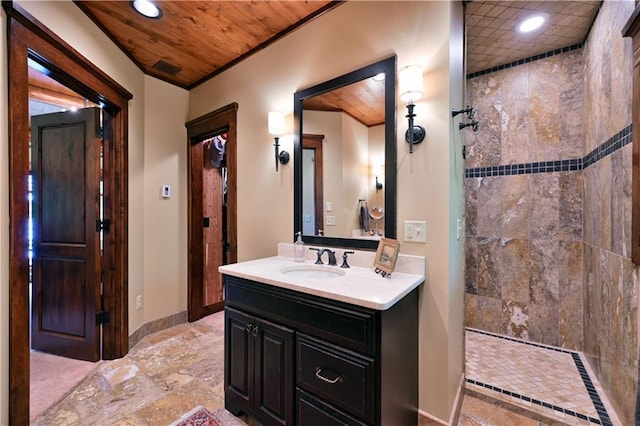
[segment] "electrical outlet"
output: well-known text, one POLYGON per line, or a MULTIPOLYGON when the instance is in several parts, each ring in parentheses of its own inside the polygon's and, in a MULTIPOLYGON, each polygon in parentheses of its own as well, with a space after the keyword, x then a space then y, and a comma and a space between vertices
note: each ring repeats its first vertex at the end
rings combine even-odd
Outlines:
POLYGON ((404 240, 411 242, 426 242, 426 221, 404 221, 404 240))
POLYGON ((142 295, 138 295, 136 298, 136 310, 140 310, 142 307, 142 295))
POLYGON ((336 224, 336 217, 334 216, 326 216, 326 225, 329 226, 335 226, 336 224))

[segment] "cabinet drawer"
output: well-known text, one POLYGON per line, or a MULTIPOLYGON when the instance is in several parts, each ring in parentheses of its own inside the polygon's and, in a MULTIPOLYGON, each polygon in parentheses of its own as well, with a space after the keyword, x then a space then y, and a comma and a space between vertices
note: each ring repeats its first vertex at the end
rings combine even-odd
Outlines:
POLYGON ((303 332, 317 336, 322 339, 371 355, 376 345, 376 321, 375 312, 371 310, 292 291, 239 278, 225 275, 225 304, 262 317, 303 332))
POLYGON ((298 388, 297 393, 297 413, 296 417, 298 425, 309 426, 363 426, 367 424, 351 417, 329 405, 317 399, 298 388))
POLYGON ((375 419, 375 401, 374 397, 375 383, 375 363, 372 359, 304 335, 299 335, 296 343, 297 363, 297 383, 299 387, 318 396, 344 410, 366 421, 373 423, 375 419))

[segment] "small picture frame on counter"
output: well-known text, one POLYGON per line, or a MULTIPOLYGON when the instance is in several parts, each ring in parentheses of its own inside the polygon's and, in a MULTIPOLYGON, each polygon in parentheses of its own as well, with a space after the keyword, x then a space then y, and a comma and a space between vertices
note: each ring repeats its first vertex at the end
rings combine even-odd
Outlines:
POLYGON ((381 238, 379 242, 374 262, 375 273, 380 273, 384 277, 391 275, 395 267, 399 251, 399 241, 387 238, 381 238))

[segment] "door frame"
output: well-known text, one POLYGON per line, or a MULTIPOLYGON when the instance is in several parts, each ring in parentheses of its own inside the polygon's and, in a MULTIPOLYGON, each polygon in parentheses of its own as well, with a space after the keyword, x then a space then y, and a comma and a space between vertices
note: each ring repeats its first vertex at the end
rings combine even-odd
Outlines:
POLYGON ((320 230, 324 230, 324 220, 323 173, 323 145, 324 135, 320 134, 303 134, 302 149, 312 149, 315 151, 314 160, 314 191, 315 213, 315 230, 314 234, 320 230))
POLYGON ((188 315, 188 321, 193 322, 224 307, 224 302, 213 305, 210 309, 205 309, 204 302, 204 280, 203 271, 204 265, 203 234, 203 210, 202 187, 203 174, 202 149, 197 153, 194 147, 208 137, 225 130, 228 135, 226 145, 227 173, 227 241, 229 248, 227 255, 227 263, 237 263, 237 115, 238 103, 232 103, 226 106, 185 123, 187 129, 188 189, 188 291, 187 297, 188 315))
POLYGON ((28 187, 29 159, 28 58, 34 58, 48 69, 56 80, 87 98, 105 105, 104 160, 104 216, 111 220, 111 231, 104 234, 103 271, 103 291, 104 307, 110 310, 110 322, 103 325, 103 359, 112 359, 124 356, 128 351, 128 143, 128 101, 133 98, 130 93, 18 5, 10 1, 3 1, 2 5, 7 16, 8 73, 10 81, 8 92, 9 160, 9 305, 9 421, 11 425, 29 424, 30 342, 28 278, 29 269, 27 251, 28 204, 26 197, 28 187))

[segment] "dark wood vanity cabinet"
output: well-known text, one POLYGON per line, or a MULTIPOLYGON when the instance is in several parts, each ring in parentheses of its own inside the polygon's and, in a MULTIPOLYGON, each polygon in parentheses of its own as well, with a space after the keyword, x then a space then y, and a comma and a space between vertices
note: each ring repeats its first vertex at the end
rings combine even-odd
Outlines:
POLYGON ((382 311, 362 307, 226 275, 225 284, 225 408, 235 414, 246 413, 265 425, 395 425, 417 425, 417 363, 418 289, 413 290, 389 309, 382 311))
POLYGON ((249 315, 228 307, 225 311, 225 398, 234 406, 236 401, 241 406, 250 406, 252 411, 277 424, 292 424, 293 390, 290 378, 293 374, 294 332, 289 329, 249 315))

